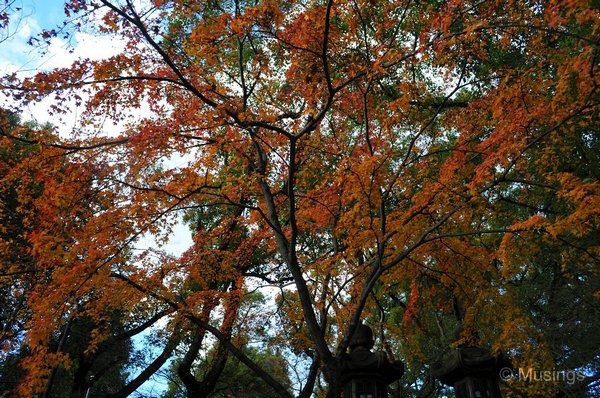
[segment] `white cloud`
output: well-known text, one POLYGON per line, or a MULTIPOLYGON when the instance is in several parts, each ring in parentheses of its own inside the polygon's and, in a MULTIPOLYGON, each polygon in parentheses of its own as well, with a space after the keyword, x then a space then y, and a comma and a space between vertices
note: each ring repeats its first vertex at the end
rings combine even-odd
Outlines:
POLYGON ((12 24, 7 28, 8 36, 4 41, 0 43, 1 52, 0 61, 0 73, 3 75, 20 71, 35 70, 37 66, 36 61, 40 56, 39 52, 26 43, 31 36, 39 33, 41 29, 36 20, 32 18, 27 18, 15 23, 18 27, 12 24))
MULTIPOLYGON (((70 43, 58 37, 52 38, 44 51, 28 44, 29 39, 40 33, 42 29, 36 19, 32 17, 27 17, 19 20, 9 27, 14 33, 0 44, 0 76, 15 73, 22 78, 31 76, 40 71, 46 71, 58 68, 67 68, 75 61, 79 59, 86 59, 97 60, 109 58, 123 50, 125 43, 121 40, 106 36, 99 36, 88 33, 80 32, 75 33, 70 43)), ((64 132, 70 132, 75 127, 80 110, 73 104, 71 114, 63 116, 59 119, 50 115, 49 109, 53 101, 51 97, 38 102, 29 104, 25 109, 21 109, 24 118, 44 123, 49 122, 55 124, 64 132)), ((0 98, 0 105, 11 106, 9 100, 5 98, 0 98)))
MULTIPOLYGON (((99 60, 108 58, 122 51, 124 47, 124 42, 111 37, 101 36, 96 36, 86 33, 77 32, 74 36, 74 41, 75 45, 71 46, 70 44, 59 38, 52 38, 45 54, 38 59, 36 71, 45 71, 60 68, 68 68, 75 60, 84 59, 99 60)), ((72 112, 61 117, 62 121, 50 115, 49 110, 54 98, 50 97, 37 103, 29 105, 27 109, 23 109, 25 118, 31 118, 41 123, 50 122, 54 124, 59 124, 60 129, 66 133, 70 133, 75 129, 81 110, 76 106, 74 102, 71 105, 72 112)), ((30 71, 25 71, 25 75, 31 73, 30 71)))
MULTIPOLYGON (((0 58, 0 74, 16 73, 20 77, 26 77, 31 76, 40 71, 47 71, 58 68, 67 68, 75 61, 79 59, 99 60, 108 58, 122 51, 124 47, 124 42, 113 37, 101 36, 95 36, 89 33, 75 32, 73 39, 74 46, 59 38, 52 38, 46 50, 42 53, 28 45, 27 41, 31 35, 41 31, 34 19, 28 19, 23 28, 8 41, 2 44, 4 54, 0 58)), ((29 104, 26 108, 21 109, 24 119, 33 120, 43 124, 49 122, 57 126, 62 133, 67 134, 71 133, 77 124, 78 117, 81 113, 74 102, 70 108, 73 111, 59 118, 51 116, 49 110, 54 100, 51 96, 38 102, 29 104)))
POLYGON ((64 68, 69 66, 75 61, 79 59, 84 59, 99 60, 108 58, 122 51, 125 45, 124 41, 108 36, 96 36, 88 33, 76 32, 74 35, 74 40, 76 44, 72 47, 62 39, 56 38, 52 39, 47 53, 43 59, 43 63, 40 65, 42 70, 57 68, 64 68))

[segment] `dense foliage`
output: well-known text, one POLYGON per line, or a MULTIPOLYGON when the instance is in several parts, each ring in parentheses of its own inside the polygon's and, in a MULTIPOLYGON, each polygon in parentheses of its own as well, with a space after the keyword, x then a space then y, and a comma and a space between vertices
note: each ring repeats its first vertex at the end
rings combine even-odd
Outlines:
MULTIPOLYGON (((600 207, 598 113, 598 11, 593 1, 527 0, 472 1, 356 0, 349 1, 211 0, 69 0, 64 7, 69 21, 60 29, 44 32, 43 39, 89 31, 123 42, 123 52, 105 60, 79 60, 67 68, 41 72, 32 77, 4 76, 1 87, 18 105, 53 97, 52 112, 58 117, 78 105, 82 111, 76 129, 62 140, 32 129, 25 141, 42 149, 32 174, 26 166, 11 171, 21 186, 44 187, 18 192, 24 215, 11 232, 25 249, 28 263, 47 271, 42 295, 33 285, 22 289, 28 312, 14 324, 22 331, 16 343, 28 349, 17 394, 28 396, 45 392, 56 369, 73 363, 73 352, 53 345, 53 335, 75 319, 86 319, 93 328, 86 353, 93 355, 112 339, 131 336, 144 330, 157 351, 114 396, 126 396, 171 359, 171 374, 190 396, 212 396, 229 372, 237 372, 242 364, 280 396, 340 396, 342 358, 361 319, 375 329, 380 349, 407 362, 408 371, 402 382, 391 387, 394 395, 436 396, 439 389, 428 373, 430 363, 457 344, 473 344, 508 353, 517 368, 580 373, 578 380, 511 381, 502 385, 507 395, 592 396, 599 390, 598 323, 592 313, 599 305, 600 207), (194 243, 185 253, 173 255, 160 250, 175 224, 183 219, 191 228, 194 243), (108 325, 115 315, 124 331, 116 333, 108 325), (151 236, 159 247, 137 250, 151 236), (268 364, 285 362, 286 376, 268 364), (258 290, 265 294, 262 300, 248 299, 258 290)), ((17 264, 10 244, 2 244, 2 262, 17 264)), ((9 264, 1 278, 16 284, 9 264)), ((19 137, 3 128, 4 143, 19 137)))

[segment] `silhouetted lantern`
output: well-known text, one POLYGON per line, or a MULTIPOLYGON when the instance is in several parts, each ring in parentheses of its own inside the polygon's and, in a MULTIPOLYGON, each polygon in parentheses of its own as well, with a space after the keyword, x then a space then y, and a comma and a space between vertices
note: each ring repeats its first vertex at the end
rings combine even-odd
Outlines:
POLYGON ((488 350, 482 348, 469 346, 463 346, 452 351, 441 360, 432 366, 432 375, 446 385, 454 387, 457 398, 501 398, 502 396, 498 385, 500 369, 511 365, 503 355, 491 356, 488 350))
POLYGON ((387 386, 401 377, 404 372, 404 364, 400 361, 391 362, 384 352, 370 352, 374 344, 373 333, 370 327, 360 324, 356 330, 350 344, 350 353, 345 355, 342 359, 343 368, 342 372, 343 394, 343 398, 384 398, 388 397, 387 386))

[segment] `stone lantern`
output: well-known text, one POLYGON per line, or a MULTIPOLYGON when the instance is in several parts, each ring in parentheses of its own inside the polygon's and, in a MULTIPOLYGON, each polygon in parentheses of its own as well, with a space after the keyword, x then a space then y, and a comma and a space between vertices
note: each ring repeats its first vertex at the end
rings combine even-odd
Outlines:
POLYGON ((387 386, 391 383, 399 379, 404 373, 404 364, 400 361, 391 362, 385 353, 380 351, 376 352, 371 351, 374 345, 373 333, 370 327, 360 324, 357 328, 350 343, 350 353, 345 355, 342 359, 342 372, 343 394, 343 398, 388 398, 387 386))
POLYGON ((432 366, 432 375, 446 385, 454 387, 457 398, 502 398, 498 383, 499 379, 499 373, 501 369, 510 366, 509 362, 502 354, 494 356, 490 355, 489 350, 474 346, 462 346, 452 351, 432 366))

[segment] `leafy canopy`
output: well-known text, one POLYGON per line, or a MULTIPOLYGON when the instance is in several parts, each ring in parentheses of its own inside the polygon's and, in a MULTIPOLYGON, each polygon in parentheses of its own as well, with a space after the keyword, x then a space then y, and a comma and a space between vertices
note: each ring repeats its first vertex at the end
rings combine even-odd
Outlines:
MULTIPOLYGON (((155 332, 166 349, 161 356, 181 355, 178 374, 188 390, 218 380, 225 368, 215 365, 209 379, 199 380, 191 365, 208 344, 235 357, 282 396, 338 395, 341 387, 341 359, 361 318, 377 329, 381 345, 410 363, 412 377, 423 378, 423 368, 452 344, 469 343, 509 352, 519 366, 546 370, 564 366, 584 370, 588 376, 578 388, 587 392, 598 376, 597 355, 584 354, 563 362, 555 347, 570 347, 549 328, 597 330, 596 322, 578 313, 574 324, 561 321, 571 315, 556 308, 567 300, 581 300, 588 309, 598 304, 598 214, 600 207, 597 167, 598 57, 598 14, 591 1, 398 1, 160 0, 69 0, 65 7, 69 22, 60 33, 90 30, 124 42, 124 51, 105 60, 79 60, 67 68, 39 73, 28 79, 10 75, 1 81, 4 91, 25 104, 52 95, 54 113, 60 115, 80 103, 82 113, 73 136, 56 144, 41 136, 31 139, 70 160, 69 179, 46 179, 43 199, 37 202, 40 226, 26 237, 36 261, 56 267, 44 298, 32 295, 27 343, 32 347, 29 382, 22 391, 38 390, 53 367, 70 359, 47 351, 47 336, 72 311, 98 318, 118 309, 135 325, 160 313, 165 314, 163 331, 155 332), (192 227, 195 244, 178 257, 155 250, 135 251, 141 236, 168 237, 171 226, 186 213, 192 227), (242 347, 249 332, 260 337, 255 347, 289 352, 287 367, 298 376, 289 390, 242 347), (266 286, 277 289, 270 303, 251 315, 241 311, 246 294, 266 286), (116 123, 117 131, 102 131, 106 118, 116 123), (68 245, 57 246, 57 237, 69 236, 68 245), (457 324, 463 325, 461 336, 451 337, 457 324)), ((514 384, 505 389, 548 395, 570 386, 553 383, 514 384)), ((430 381, 416 383, 434 394, 430 381)))

